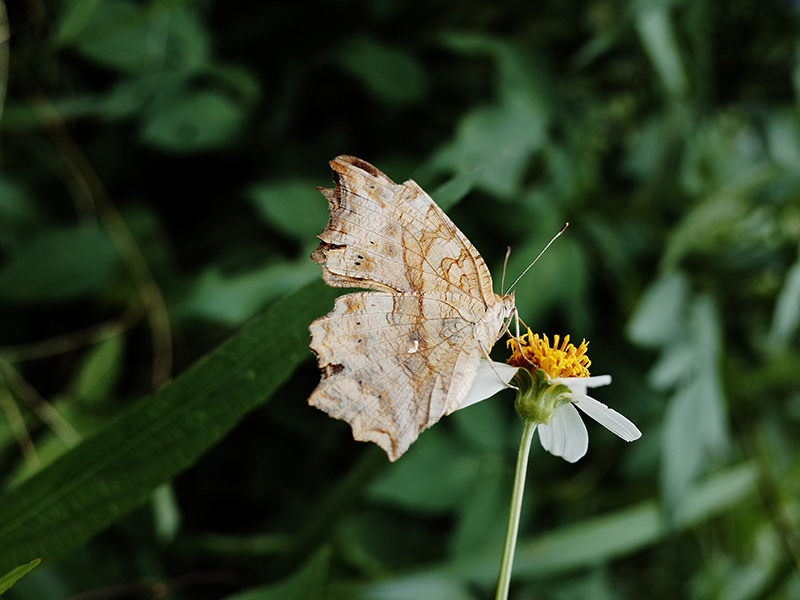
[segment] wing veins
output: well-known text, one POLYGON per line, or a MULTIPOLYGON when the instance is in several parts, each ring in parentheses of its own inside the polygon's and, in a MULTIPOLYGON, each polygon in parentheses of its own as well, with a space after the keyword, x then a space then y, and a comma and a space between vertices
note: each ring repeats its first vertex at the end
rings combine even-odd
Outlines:
MULTIPOLYGON (((431 353, 433 349, 438 348, 442 343, 463 332, 466 327, 475 325, 466 322, 464 327, 459 329, 449 336, 440 338, 442 339, 437 344, 430 346, 427 352, 419 351, 418 354, 426 358, 426 363, 430 365, 427 355, 431 353)), ((403 355, 392 354, 373 361, 351 372, 354 373, 361 373, 363 370, 374 367, 374 365, 379 364, 383 361, 389 359, 393 359, 403 355)), ((376 383, 381 381, 404 366, 407 360, 399 364, 398 364, 391 370, 374 380, 376 383)), ((452 370, 447 374, 452 376, 452 370)), ((410 361, 411 356, 407 357, 410 361)), ((409 384, 407 383, 403 390, 409 384)))
MULTIPOLYGON (((418 239, 403 223, 398 221, 397 225, 418 245, 419 250, 414 252, 431 270, 427 271, 468 296, 479 299, 486 304, 486 300, 482 297, 478 298, 455 284, 441 274, 439 270, 431 264, 418 239)), ((471 261, 475 266, 475 274, 480 282, 480 271, 477 261, 482 259, 477 251, 449 218, 442 218, 442 222, 451 230, 452 238, 456 240, 461 249, 466 251, 471 261), (474 253, 469 250, 474 250, 474 253)), ((386 217, 385 213, 369 205, 375 201, 347 188, 348 192, 364 200, 363 208, 381 217, 386 217)), ((364 230, 391 242, 396 243, 395 241, 362 225, 358 225, 364 230)), ((426 225, 428 222, 407 211, 403 212, 419 224, 426 225)), ((342 209, 358 215, 357 211, 343 206, 342 209)), ((486 275, 492 280, 487 267, 486 275)), ((397 261, 391 261, 401 265, 404 263, 397 261)), ((420 226, 421 231, 429 230, 420 226)), ((481 295, 484 290, 480 287, 481 295)), ((435 205, 431 199, 431 206, 435 205)), ((443 212, 440 216, 447 216, 443 212)), ((439 236, 444 240, 444 236, 439 236)))

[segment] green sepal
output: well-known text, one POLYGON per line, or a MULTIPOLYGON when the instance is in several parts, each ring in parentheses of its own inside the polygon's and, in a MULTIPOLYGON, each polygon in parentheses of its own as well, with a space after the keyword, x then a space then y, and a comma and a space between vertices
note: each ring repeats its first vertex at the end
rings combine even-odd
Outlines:
POLYGON ((522 419, 526 421, 531 421, 537 424, 546 424, 550 422, 555 414, 557 409, 566 402, 570 401, 571 391, 568 386, 560 383, 554 383, 548 379, 546 374, 542 369, 538 369, 532 374, 528 369, 520 368, 515 376, 519 389, 515 402, 515 409, 522 419))

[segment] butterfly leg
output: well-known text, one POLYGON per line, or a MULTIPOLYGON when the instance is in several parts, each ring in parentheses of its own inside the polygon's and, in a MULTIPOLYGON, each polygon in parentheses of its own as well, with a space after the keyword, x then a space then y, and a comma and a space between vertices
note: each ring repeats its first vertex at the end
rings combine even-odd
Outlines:
MULTIPOLYGON (((525 322, 519 317, 519 313, 515 306, 512 314, 505 323, 500 335, 506 334, 517 343, 518 347, 522 347, 523 344, 521 340, 520 329, 520 323, 524 326, 527 331, 529 328, 525 322), (515 335, 512 335, 509 327, 509 323, 513 317, 515 328, 515 335)), ((535 364, 530 361, 524 353, 522 353, 523 358, 533 366, 535 364)))
POLYGON ((516 386, 505 382, 494 367, 493 363, 486 348, 478 341, 479 346, 485 357, 488 361, 490 367, 495 374, 505 387, 513 389, 517 391, 520 389, 516 386))

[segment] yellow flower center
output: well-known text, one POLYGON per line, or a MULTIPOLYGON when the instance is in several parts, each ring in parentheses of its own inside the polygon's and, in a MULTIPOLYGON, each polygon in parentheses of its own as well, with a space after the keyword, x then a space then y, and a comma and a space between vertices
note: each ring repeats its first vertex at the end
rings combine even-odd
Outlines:
POLYGON ((526 369, 532 372, 541 368, 550 378, 575 377, 589 377, 589 367, 592 363, 586 353, 589 343, 584 339, 577 348, 569 342, 569 335, 565 336, 559 346, 560 336, 556 334, 552 347, 547 336, 543 334, 541 338, 528 328, 527 333, 522 335, 519 340, 512 338, 507 341, 507 347, 512 348, 512 354, 508 361, 510 365, 526 369))

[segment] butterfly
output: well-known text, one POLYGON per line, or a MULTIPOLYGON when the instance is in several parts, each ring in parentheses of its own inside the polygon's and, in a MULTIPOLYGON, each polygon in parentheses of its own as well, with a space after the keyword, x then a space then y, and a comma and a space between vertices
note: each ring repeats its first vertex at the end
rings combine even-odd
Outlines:
POLYGON ((501 296, 494 292, 490 272, 477 250, 424 190, 411 179, 399 185, 366 161, 342 154, 330 162, 335 189, 318 188, 329 202, 330 219, 311 258, 322 267, 322 279, 330 286, 372 290, 343 295, 336 300, 333 311, 310 324, 311 349, 316 355, 323 375, 308 403, 350 424, 355 439, 379 444, 392 462, 402 455, 424 430, 463 405, 472 387, 482 362, 506 328, 507 319, 516 312, 513 293, 501 296))

